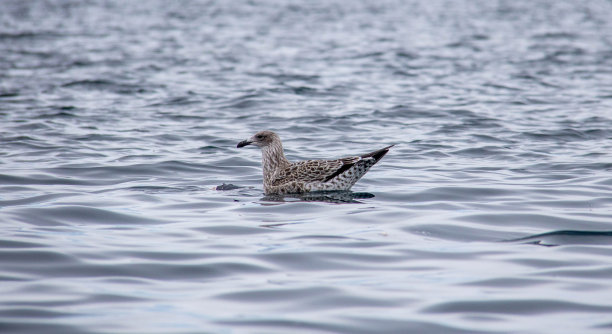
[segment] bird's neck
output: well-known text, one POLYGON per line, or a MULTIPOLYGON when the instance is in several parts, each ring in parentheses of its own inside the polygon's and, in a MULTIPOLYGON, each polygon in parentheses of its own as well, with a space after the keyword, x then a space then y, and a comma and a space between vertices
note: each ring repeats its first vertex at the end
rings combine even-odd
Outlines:
POLYGON ((272 180, 273 175, 280 168, 284 168, 289 166, 290 162, 286 158, 284 154, 282 144, 280 143, 273 143, 272 145, 266 146, 262 148, 262 161, 264 178, 264 182, 268 180, 272 180))

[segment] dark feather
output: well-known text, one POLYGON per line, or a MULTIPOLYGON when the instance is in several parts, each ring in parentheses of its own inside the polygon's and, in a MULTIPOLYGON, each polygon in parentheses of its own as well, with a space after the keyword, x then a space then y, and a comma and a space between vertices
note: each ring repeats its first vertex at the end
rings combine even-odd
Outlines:
POLYGON ((340 175, 352 167, 357 163, 365 159, 372 158, 376 161, 373 164, 377 163, 383 157, 388 153, 389 149, 395 145, 391 145, 373 152, 368 153, 361 156, 361 159, 355 159, 356 157, 342 159, 344 164, 337 170, 332 174, 326 177, 323 182, 327 182, 331 180, 337 176, 340 175))
POLYGON ((376 163, 377 162, 385 156, 388 152, 391 147, 395 146, 395 144, 394 144, 370 153, 362 155, 361 158, 367 158, 371 157, 375 159, 376 163))
POLYGON ((344 164, 337 170, 335 172, 324 179, 323 182, 327 182, 334 178, 335 177, 343 173, 349 169, 354 166, 355 163, 353 162, 351 163, 346 163, 344 164))

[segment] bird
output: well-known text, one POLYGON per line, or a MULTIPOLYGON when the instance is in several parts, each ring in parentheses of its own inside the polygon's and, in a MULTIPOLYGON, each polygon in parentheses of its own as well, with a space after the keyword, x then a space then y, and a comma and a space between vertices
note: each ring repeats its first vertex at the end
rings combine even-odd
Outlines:
POLYGON ((298 193, 305 193, 319 191, 347 191, 375 164, 385 156, 393 145, 362 155, 350 156, 333 160, 309 160, 294 162, 290 162, 285 156, 281 140, 275 132, 268 130, 258 132, 250 138, 237 143, 237 148, 253 145, 258 147, 262 150, 263 184, 265 195, 278 195, 298 193))

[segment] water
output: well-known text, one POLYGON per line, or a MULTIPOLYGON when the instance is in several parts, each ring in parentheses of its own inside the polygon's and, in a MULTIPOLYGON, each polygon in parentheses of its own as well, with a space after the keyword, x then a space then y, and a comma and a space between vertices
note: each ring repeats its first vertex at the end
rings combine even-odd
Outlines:
POLYGON ((612 41, 612 4, 608 1, 285 1, 35 1, 3 0, 0 6, 0 333, 609 333, 612 329, 612 41), (236 143, 263 129, 273 129, 282 136, 289 159, 334 158, 397 144, 349 193, 299 197, 263 197, 259 152, 253 148, 236 149, 236 143))

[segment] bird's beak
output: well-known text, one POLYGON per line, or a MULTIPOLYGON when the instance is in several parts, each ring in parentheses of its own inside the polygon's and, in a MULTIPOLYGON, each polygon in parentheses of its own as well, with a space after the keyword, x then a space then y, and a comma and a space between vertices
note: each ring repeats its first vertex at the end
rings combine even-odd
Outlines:
POLYGON ((239 148, 252 144, 252 141, 247 140, 243 140, 245 141, 242 141, 237 144, 237 148, 239 148))

